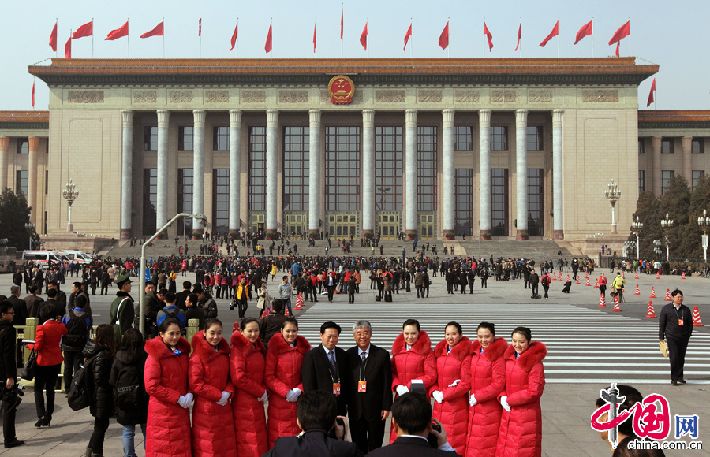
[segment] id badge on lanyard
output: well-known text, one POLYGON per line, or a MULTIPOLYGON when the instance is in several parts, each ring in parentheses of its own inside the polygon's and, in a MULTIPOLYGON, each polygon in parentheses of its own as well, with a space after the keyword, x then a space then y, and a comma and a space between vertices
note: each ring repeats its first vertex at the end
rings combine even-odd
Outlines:
POLYGON ((337 397, 338 396, 340 396, 341 392, 341 386, 340 382, 333 382, 333 395, 337 397))
POLYGON ((365 380, 361 380, 359 381, 358 382, 358 388, 357 392, 360 393, 366 393, 367 391, 367 381, 365 380))

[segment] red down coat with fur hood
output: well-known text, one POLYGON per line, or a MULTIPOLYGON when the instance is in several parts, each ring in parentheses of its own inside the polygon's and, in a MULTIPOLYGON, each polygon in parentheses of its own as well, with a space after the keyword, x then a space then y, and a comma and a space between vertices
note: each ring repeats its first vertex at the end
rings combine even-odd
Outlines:
POLYGON ((145 389, 149 397, 147 429, 146 434, 146 457, 192 457, 189 409, 182 408, 177 402, 179 398, 188 392, 188 356, 190 352, 190 344, 183 338, 179 339, 176 347, 181 351, 181 355, 175 355, 164 343, 162 337, 158 336, 145 342, 145 350, 148 355, 146 360, 144 374, 145 389))
MULTIPOLYGON (((397 336, 392 347, 392 389, 394 392, 399 384, 411 389, 411 380, 416 379, 423 380, 425 391, 428 392, 431 387, 436 381, 436 363, 433 352, 431 348, 431 341, 426 331, 420 331, 418 339, 409 351, 406 350, 406 344, 402 332, 397 336)), ((392 443, 396 438, 396 429, 392 427, 390 438, 392 443)))
POLYGON ((297 336, 294 348, 287 342, 280 333, 274 335, 269 341, 266 359, 265 378, 269 396, 268 411, 268 442, 269 448, 273 447, 277 438, 298 435, 301 431, 296 422, 296 416, 297 402, 286 402, 286 395, 292 388, 298 388, 303 391, 301 375, 301 368, 305 354, 310 350, 311 346, 303 336, 297 336))
POLYGON ((236 396, 232 403, 235 426, 235 434, 238 457, 259 457, 267 451, 267 443, 266 422, 263 403, 259 399, 266 390, 264 379, 264 371, 265 363, 263 342, 259 339, 253 344, 240 332, 235 332, 231 338, 230 375, 236 389, 236 396))
POLYGON ((435 390, 443 392, 444 398, 442 403, 434 402, 433 417, 441 422, 448 435, 448 441, 460 456, 464 456, 468 426, 468 398, 469 384, 463 380, 462 372, 469 367, 471 355, 471 341, 465 335, 447 354, 448 344, 445 339, 438 343, 434 351, 436 365, 437 381, 429 390, 430 395, 435 390), (456 386, 450 387, 456 380, 460 380, 456 386))
POLYGON ((192 427, 193 455, 197 457, 236 457, 236 442, 234 434, 234 424, 231 405, 227 403, 224 407, 217 404, 223 391, 231 392, 233 398, 234 390, 229 376, 230 366, 230 347, 224 339, 220 341, 216 349, 206 341, 204 331, 200 331, 192 339, 193 352, 190 359, 190 388, 194 396, 195 402, 192 412, 192 427))
POLYGON ((530 344, 529 348, 516 359, 514 349, 512 345, 507 348, 504 357, 506 368, 506 389, 501 395, 506 395, 511 411, 502 413, 499 435, 496 452, 496 457, 541 457, 542 427, 542 420, 540 400, 544 390, 544 367, 542 361, 547 353, 546 347, 543 343, 535 341, 530 344))
POLYGON ((476 399, 476 404, 469 409, 469 429, 466 447, 466 457, 494 457, 499 431, 502 408, 499 402, 498 397, 505 388, 505 362, 503 356, 508 346, 504 338, 497 338, 481 353, 481 345, 479 341, 474 341, 472 345, 472 355, 469 366, 463 371, 463 379, 470 387, 470 392, 476 399))

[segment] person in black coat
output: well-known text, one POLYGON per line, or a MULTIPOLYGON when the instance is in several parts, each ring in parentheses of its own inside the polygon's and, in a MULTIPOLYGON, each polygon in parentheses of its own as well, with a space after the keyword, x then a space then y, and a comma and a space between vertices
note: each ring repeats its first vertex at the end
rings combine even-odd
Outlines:
POLYGON ((84 310, 86 303, 86 298, 80 294, 75 301, 75 306, 62 318, 62 322, 67 329, 67 334, 62 337, 62 349, 64 353, 64 369, 63 378, 66 392, 68 392, 72 382, 74 372, 78 370, 82 360, 82 352, 86 345, 92 324, 91 318, 87 316, 84 310))
POLYGON ((302 380, 304 392, 315 391, 328 392, 336 396, 338 414, 345 416, 348 402, 349 386, 349 371, 348 356, 344 350, 336 346, 342 329, 339 325, 332 321, 327 321, 320 326, 321 344, 313 348, 305 355, 302 365, 302 380))
POLYGON ((97 327, 94 341, 88 343, 84 351, 85 363, 89 365, 84 367, 88 372, 92 393, 89 405, 90 412, 95 419, 93 431, 88 446, 86 454, 95 457, 103 457, 103 446, 105 434, 109 425, 109 420, 113 413, 113 392, 109 382, 113 362, 114 344, 114 330, 112 325, 103 324, 97 327))
POLYGON ((16 356, 17 334, 12 322, 14 314, 14 310, 11 303, 7 301, 0 301, 0 390, 0 398, 2 402, 2 420, 4 444, 5 448, 22 446, 25 442, 16 438, 15 421, 17 409, 22 399, 17 395, 16 385, 17 379, 17 360, 16 356))
POLYGON ((341 440, 345 432, 344 428, 336 423, 337 408, 335 398, 332 394, 318 391, 306 392, 298 399, 297 412, 297 422, 303 433, 295 437, 284 437, 277 439, 273 448, 265 453, 262 457, 359 457, 363 455, 355 444, 341 440), (335 430, 335 438, 328 436, 331 430, 335 430))
POLYGON ((693 331, 692 313, 688 307, 683 304, 683 292, 676 288, 671 294, 672 302, 665 305, 661 310, 659 318, 659 338, 662 342, 665 338, 668 347, 671 370, 671 382, 673 385, 686 384, 683 374, 686 352, 689 341, 693 331))
POLYGON ((366 320, 356 321, 353 327, 353 335, 357 345, 347 350, 350 372, 350 388, 348 408, 352 440, 364 454, 382 446, 386 421, 389 416, 392 404, 392 377, 389 351, 371 344, 372 332, 371 324, 366 320))

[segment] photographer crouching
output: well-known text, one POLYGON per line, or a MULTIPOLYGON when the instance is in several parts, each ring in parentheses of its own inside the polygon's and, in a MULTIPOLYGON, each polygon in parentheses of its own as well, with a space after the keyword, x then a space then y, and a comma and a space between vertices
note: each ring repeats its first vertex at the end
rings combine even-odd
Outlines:
POLYGON ((22 393, 17 387, 17 333, 13 325, 14 310, 11 302, 5 300, 0 303, 0 376, 2 404, 2 417, 4 444, 4 448, 13 448, 23 445, 24 441, 16 439, 15 422, 17 408, 21 402, 22 393))

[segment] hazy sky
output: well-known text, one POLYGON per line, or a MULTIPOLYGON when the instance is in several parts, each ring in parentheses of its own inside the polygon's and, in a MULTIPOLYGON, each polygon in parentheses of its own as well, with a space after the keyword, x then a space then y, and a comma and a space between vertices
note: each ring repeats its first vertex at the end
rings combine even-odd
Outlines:
MULTIPOLYGON (((621 42, 621 56, 636 56, 638 63, 659 63, 657 109, 710 109, 709 44, 710 1, 608 0, 510 0, 488 1, 441 0, 437 1, 409 0, 301 0, 244 1, 124 0, 38 0, 28 1, 4 0, 2 7, 0 88, 0 109, 30 109, 32 77, 27 73, 27 65, 55 56, 48 45, 49 33, 58 17, 60 57, 70 30, 94 18, 94 57, 127 57, 137 58, 162 56, 162 41, 160 37, 141 40, 137 36, 150 29, 165 17, 165 50, 167 58, 200 56, 200 43, 197 33, 199 17, 203 20, 202 57, 265 57, 264 44, 269 21, 273 19, 273 57, 312 57, 312 28, 317 22, 318 48, 316 57, 341 57, 341 43, 339 36, 341 3, 344 9, 343 57, 402 57, 403 36, 412 17, 414 34, 410 44, 416 57, 513 57, 518 24, 523 23, 523 57, 557 57, 573 57, 612 56, 614 48, 606 45, 614 30, 631 18, 631 36, 621 42), (130 17, 130 40, 104 41, 107 32, 122 25, 130 17), (579 27, 594 18, 594 35, 573 46, 574 36, 579 27), (450 16, 451 35, 448 53, 438 48, 438 36, 450 16), (542 49, 538 44, 549 32, 558 18, 561 24, 561 34, 542 49), (483 23, 484 17, 493 35, 494 47, 491 53, 484 49, 483 23), (369 23, 368 52, 362 51, 359 38, 366 19, 369 23), (229 42, 238 17, 239 37, 236 50, 229 52, 229 42)), ((73 41, 73 57, 91 57, 91 37, 73 41)), ((37 80, 37 109, 47 108, 47 86, 37 80)), ((640 84, 639 103, 644 109, 651 79, 640 84)))

